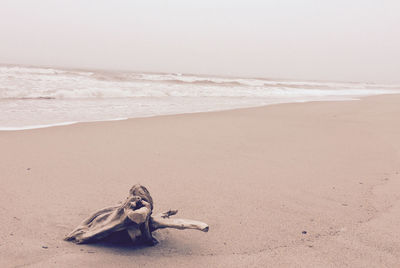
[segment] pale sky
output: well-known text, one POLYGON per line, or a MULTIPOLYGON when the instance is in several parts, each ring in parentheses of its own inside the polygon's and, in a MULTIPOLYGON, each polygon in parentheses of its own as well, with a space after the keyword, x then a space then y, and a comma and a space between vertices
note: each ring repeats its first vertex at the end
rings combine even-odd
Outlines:
POLYGON ((231 0, 78 0, 0 0, 0 62, 86 68, 171 72, 279 78, 380 82, 400 82, 400 0, 266 0, 262 1, 248 0, 237 1, 231 0))

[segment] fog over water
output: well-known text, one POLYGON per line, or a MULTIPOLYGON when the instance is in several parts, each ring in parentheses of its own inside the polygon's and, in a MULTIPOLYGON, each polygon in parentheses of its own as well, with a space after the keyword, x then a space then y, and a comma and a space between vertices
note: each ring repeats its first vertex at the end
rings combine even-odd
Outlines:
POLYGON ((206 0, 202 1, 180 0, 80 0, 2 0, 0 7, 0 130, 22 129, 75 122, 104 120, 218 110, 266 105, 277 103, 329 100, 351 100, 364 96, 399 92, 400 88, 400 0, 344 0, 330 1, 312 0, 248 1, 206 0))
POLYGON ((2 0, 0 10, 0 62, 5 63, 104 69, 203 74, 272 78, 287 78, 305 80, 354 81, 388 83, 400 82, 399 68, 400 56, 400 0, 346 0, 329 1, 313 0, 247 1, 205 0, 201 1, 179 0, 116 0, 112 1, 30 0, 2 0))

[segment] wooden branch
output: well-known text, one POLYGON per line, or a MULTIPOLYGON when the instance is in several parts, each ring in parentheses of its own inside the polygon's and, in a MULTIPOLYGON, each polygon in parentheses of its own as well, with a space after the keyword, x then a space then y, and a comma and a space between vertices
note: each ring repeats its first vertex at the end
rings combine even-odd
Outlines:
POLYGON ((87 243, 94 242, 122 235, 127 235, 131 238, 132 242, 149 245, 153 245, 157 242, 152 236, 152 232, 158 229, 166 228, 185 229, 194 229, 206 232, 209 230, 209 226, 205 223, 199 221, 184 219, 173 219, 169 217, 177 214, 178 210, 172 210, 152 216, 153 204, 152 198, 147 188, 138 184, 133 186, 129 192, 129 196, 121 204, 114 206, 101 209, 94 213, 84 220, 81 224, 65 237, 65 240, 77 243, 87 243))
POLYGON ((209 228, 209 226, 205 223, 198 221, 186 219, 173 219, 169 218, 170 215, 174 215, 179 211, 175 210, 171 210, 166 212, 155 215, 150 217, 150 228, 151 230, 155 230, 165 228, 171 228, 183 230, 184 229, 192 229, 199 230, 204 232, 208 232, 209 228))
POLYGON ((169 217, 177 214, 178 212, 178 210, 169 210, 169 211, 162 213, 161 213, 156 216, 159 216, 163 218, 169 218, 169 217))

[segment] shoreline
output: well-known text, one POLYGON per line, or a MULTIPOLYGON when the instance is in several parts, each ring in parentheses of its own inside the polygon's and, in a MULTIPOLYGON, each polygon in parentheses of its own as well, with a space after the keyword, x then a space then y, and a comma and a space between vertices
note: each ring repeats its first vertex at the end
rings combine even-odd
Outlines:
POLYGON ((84 123, 23 131, 0 131, 0 212, 0 225, 3 231, 0 235, 0 267, 26 266, 33 267, 107 266, 126 267, 130 265, 158 267, 251 267, 272 266, 337 267, 394 266, 400 262, 398 218, 400 207, 400 128, 398 123, 400 94, 363 97, 360 101, 338 101, 295 103, 212 112, 170 115, 115 121, 84 123), (210 225, 209 233, 192 231, 160 230, 156 235, 160 242, 156 247, 130 247, 100 244, 78 245, 63 241, 63 237, 93 211, 117 203, 125 198, 130 187, 138 182, 148 188, 155 202, 155 213, 177 208, 179 217, 203 221, 210 225))
POLYGON ((19 131, 30 130, 55 127, 87 123, 105 122, 114 121, 121 121, 134 119, 139 118, 148 118, 168 116, 181 115, 186 115, 202 113, 210 113, 217 112, 232 111, 236 110, 257 108, 270 106, 272 105, 291 104, 302 103, 325 102, 334 102, 355 101, 359 101, 365 98, 377 96, 390 95, 400 95, 400 93, 383 93, 383 94, 363 96, 355 96, 346 98, 342 98, 338 97, 336 99, 328 100, 329 99, 317 100, 293 101, 272 103, 268 104, 254 106, 244 107, 230 108, 219 110, 211 110, 195 112, 191 112, 164 114, 151 115, 145 116, 127 117, 110 119, 103 119, 87 121, 69 121, 56 123, 46 124, 31 125, 19 127, 0 127, 0 132, 5 131, 19 131))

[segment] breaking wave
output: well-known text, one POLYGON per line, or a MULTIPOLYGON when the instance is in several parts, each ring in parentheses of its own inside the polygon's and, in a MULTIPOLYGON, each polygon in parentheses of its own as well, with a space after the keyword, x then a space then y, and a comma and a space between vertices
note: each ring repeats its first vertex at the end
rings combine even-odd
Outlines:
POLYGON ((96 71, 20 66, 0 65, 0 130, 10 130, 27 129, 63 125, 78 122, 102 121, 126 118, 222 110, 246 107, 252 107, 280 103, 332 100, 352 100, 362 96, 395 93, 400 93, 400 86, 383 84, 276 80, 260 78, 242 78, 207 76, 180 74, 96 71))
POLYGON ((399 92, 400 87, 396 85, 390 85, 359 83, 345 83, 302 81, 281 81, 262 79, 210 77, 190 75, 174 74, 119 72, 69 70, 50 68, 12 66, 0 66, 0 99, 66 99, 111 98, 164 97, 274 97, 339 96, 359 96, 399 92))

